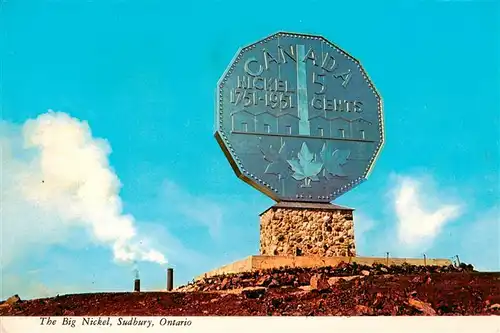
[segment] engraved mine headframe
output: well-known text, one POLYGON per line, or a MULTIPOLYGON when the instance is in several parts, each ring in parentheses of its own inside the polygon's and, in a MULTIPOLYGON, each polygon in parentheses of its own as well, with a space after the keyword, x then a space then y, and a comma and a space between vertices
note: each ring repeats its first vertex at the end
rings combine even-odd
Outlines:
POLYGON ((329 202, 365 180, 372 168, 384 141, 382 99, 358 60, 321 36, 279 32, 239 50, 217 85, 216 128, 215 136, 237 176, 260 191, 277 201, 329 202))

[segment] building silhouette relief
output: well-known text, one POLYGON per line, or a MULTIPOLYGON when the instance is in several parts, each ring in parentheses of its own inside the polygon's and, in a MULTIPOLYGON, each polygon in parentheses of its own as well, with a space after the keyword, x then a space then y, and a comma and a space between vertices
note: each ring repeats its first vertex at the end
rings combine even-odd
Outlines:
MULTIPOLYGON (((289 113, 285 113, 276 115, 266 111, 258 114, 254 114, 244 109, 231 113, 232 131, 237 133, 282 135, 287 136, 299 136, 299 123, 300 119, 296 116, 289 113)), ((361 117, 350 119, 340 116, 329 118, 322 115, 316 115, 309 118, 310 133, 311 137, 331 139, 338 139, 366 141, 370 140, 366 136, 371 123, 361 117)))

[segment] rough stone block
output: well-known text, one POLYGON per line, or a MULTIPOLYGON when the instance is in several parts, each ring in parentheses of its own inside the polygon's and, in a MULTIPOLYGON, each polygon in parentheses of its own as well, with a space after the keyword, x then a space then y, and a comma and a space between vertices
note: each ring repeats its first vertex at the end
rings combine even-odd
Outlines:
POLYGON ((330 204, 278 203, 261 214, 260 225, 260 254, 270 256, 324 256, 328 257, 345 256, 355 256, 353 210, 351 209, 330 204))

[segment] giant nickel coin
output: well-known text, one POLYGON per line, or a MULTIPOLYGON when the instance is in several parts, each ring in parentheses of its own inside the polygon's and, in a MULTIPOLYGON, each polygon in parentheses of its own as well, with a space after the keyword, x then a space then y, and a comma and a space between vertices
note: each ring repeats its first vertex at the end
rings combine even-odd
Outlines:
POLYGON ((382 106, 381 98, 358 60, 324 38, 319 36, 280 32, 239 50, 217 85, 216 137, 237 176, 276 201, 329 202, 365 180, 371 169, 384 141, 382 106))

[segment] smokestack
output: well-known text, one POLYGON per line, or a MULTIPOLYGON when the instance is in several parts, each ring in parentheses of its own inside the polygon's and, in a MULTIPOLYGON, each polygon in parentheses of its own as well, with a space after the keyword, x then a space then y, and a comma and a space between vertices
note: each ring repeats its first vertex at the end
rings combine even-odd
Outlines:
POLYGON ((134 271, 135 278, 134 283, 134 292, 140 292, 140 283, 139 272, 137 268, 135 268, 134 271))
POLYGON ((168 268, 167 271, 167 291, 172 291, 173 289, 173 268, 168 268))

